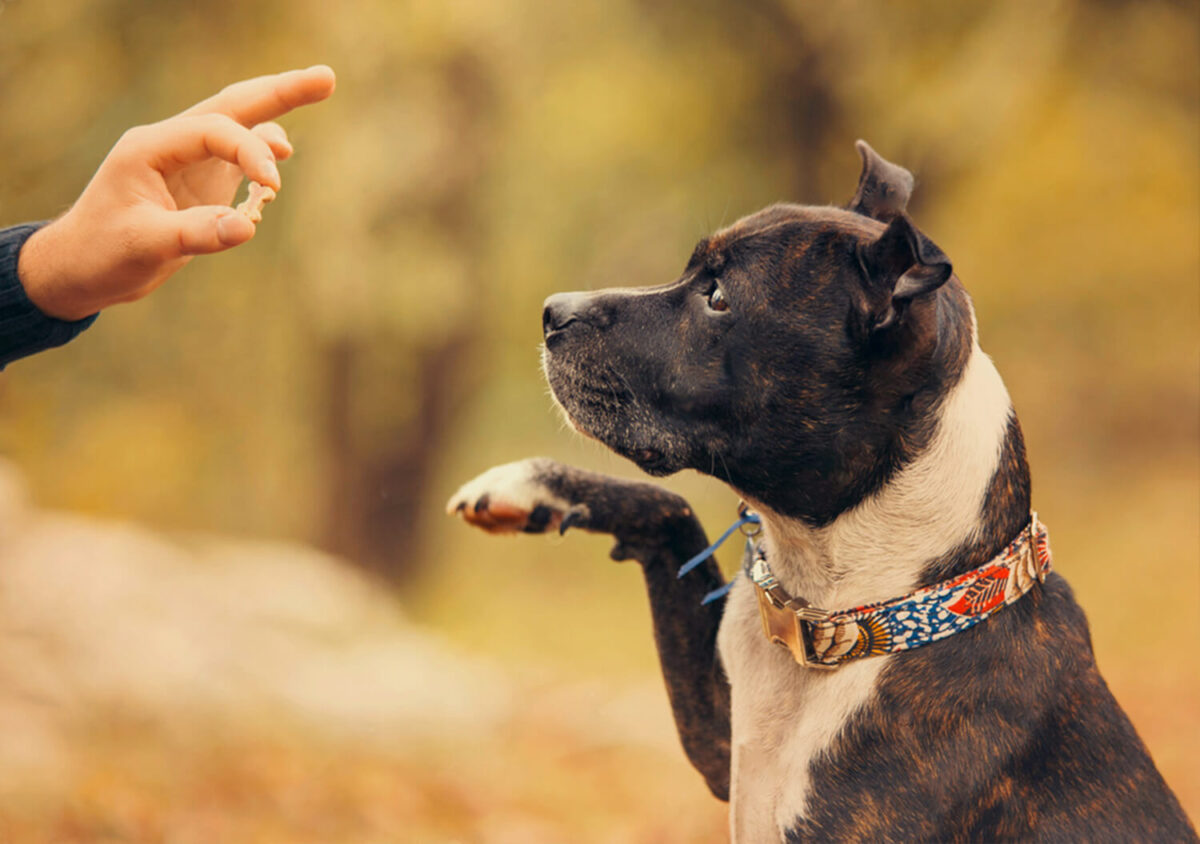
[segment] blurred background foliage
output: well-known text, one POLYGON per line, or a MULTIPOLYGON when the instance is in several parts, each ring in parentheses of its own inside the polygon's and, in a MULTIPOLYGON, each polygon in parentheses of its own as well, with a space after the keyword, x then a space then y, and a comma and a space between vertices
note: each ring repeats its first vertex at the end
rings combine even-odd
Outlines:
MULTIPOLYGON (((602 539, 493 540, 446 521, 441 506, 456 484, 494 463, 540 453, 627 476, 636 470, 563 430, 538 371, 541 299, 558 290, 660 283, 675 278, 698 237, 776 200, 843 203, 854 192, 857 136, 917 174, 913 217, 948 254, 976 300, 983 346, 997 359, 1027 432, 1038 508, 1054 533, 1057 560, 1091 616, 1101 666, 1192 812, 1200 808, 1194 713, 1200 682, 1192 651, 1200 636, 1200 11, 1187 2, 809 3, 787 0, 677 4, 648 0, 382 2, 115 0, 0 1, 0 219, 12 224, 65 210, 123 129, 172 114, 234 79, 322 61, 339 72, 333 100, 283 119, 298 152, 284 167, 284 188, 252 245, 192 265, 148 301, 110 311, 72 346, 10 367, 0 379, 0 448, 26 472, 39 504, 153 525, 314 543, 364 567, 412 614, 478 652, 515 665, 537 662, 574 677, 651 677, 656 668, 638 576, 606 562, 602 539)), ((734 495, 710 480, 687 474, 666 482, 692 499, 713 534, 733 518, 734 495)))

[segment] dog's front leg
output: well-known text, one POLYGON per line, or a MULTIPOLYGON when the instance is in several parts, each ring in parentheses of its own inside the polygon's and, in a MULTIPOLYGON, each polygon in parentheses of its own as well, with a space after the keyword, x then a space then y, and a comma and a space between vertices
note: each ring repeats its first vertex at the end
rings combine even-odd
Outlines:
POLYGON ((617 541, 611 553, 614 560, 635 559, 641 564, 649 596, 660 662, 681 741, 689 760, 701 772, 714 796, 728 800, 730 772, 730 718, 729 687, 717 658, 716 639, 722 611, 722 602, 701 606, 702 597, 725 582, 713 558, 681 580, 676 575, 682 564, 709 544, 704 532, 685 499, 652 484, 622 480, 570 467, 545 458, 533 458, 493 468, 461 487, 449 501, 448 512, 460 514, 466 521, 491 532, 541 532, 572 527, 613 535, 617 541))

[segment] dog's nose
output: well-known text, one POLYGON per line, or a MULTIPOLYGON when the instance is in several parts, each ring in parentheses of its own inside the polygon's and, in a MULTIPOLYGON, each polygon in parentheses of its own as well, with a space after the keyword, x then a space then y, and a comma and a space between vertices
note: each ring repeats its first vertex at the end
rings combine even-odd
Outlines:
POLYGON ((576 321, 586 303, 586 295, 577 293, 562 293, 550 296, 544 301, 543 320, 543 329, 544 337, 548 339, 551 335, 566 328, 570 324, 576 321))

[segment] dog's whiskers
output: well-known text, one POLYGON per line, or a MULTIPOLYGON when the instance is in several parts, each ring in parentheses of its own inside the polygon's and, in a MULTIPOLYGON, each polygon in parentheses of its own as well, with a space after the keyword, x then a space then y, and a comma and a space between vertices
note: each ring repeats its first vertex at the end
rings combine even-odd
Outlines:
POLYGON ((733 480, 727 464, 723 456, 719 451, 713 450, 714 455, 720 458, 725 475, 725 479, 732 487, 733 483, 733 480))

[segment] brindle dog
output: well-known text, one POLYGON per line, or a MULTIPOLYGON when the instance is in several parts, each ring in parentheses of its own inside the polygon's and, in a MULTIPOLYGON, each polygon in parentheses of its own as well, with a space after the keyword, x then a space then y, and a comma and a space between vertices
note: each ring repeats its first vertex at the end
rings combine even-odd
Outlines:
MULTIPOLYGON (((762 516, 762 544, 783 587, 819 607, 845 609, 906 594, 987 563, 1024 529, 1030 514, 1030 480, 1021 431, 1000 377, 977 345, 973 307, 949 260, 905 215, 913 177, 859 142, 864 172, 848 209, 776 204, 700 242, 679 279, 660 287, 561 294, 546 300, 544 365, 554 395, 573 425, 656 476, 691 468, 724 480, 762 516)), ((1096 669, 1085 616, 1058 574, 981 624, 923 648, 850 661, 829 672, 805 667, 762 635, 753 584, 738 576, 724 606, 700 600, 725 581, 713 559, 681 580, 675 572, 708 541, 686 501, 657 486, 605 477, 540 458, 495 468, 464 486, 450 501, 451 511, 488 530, 537 532, 573 526, 614 535, 613 558, 639 561, 648 589, 661 664, 683 747, 716 796, 731 800, 731 827, 735 841, 1197 840, 1188 820, 1096 669)))

